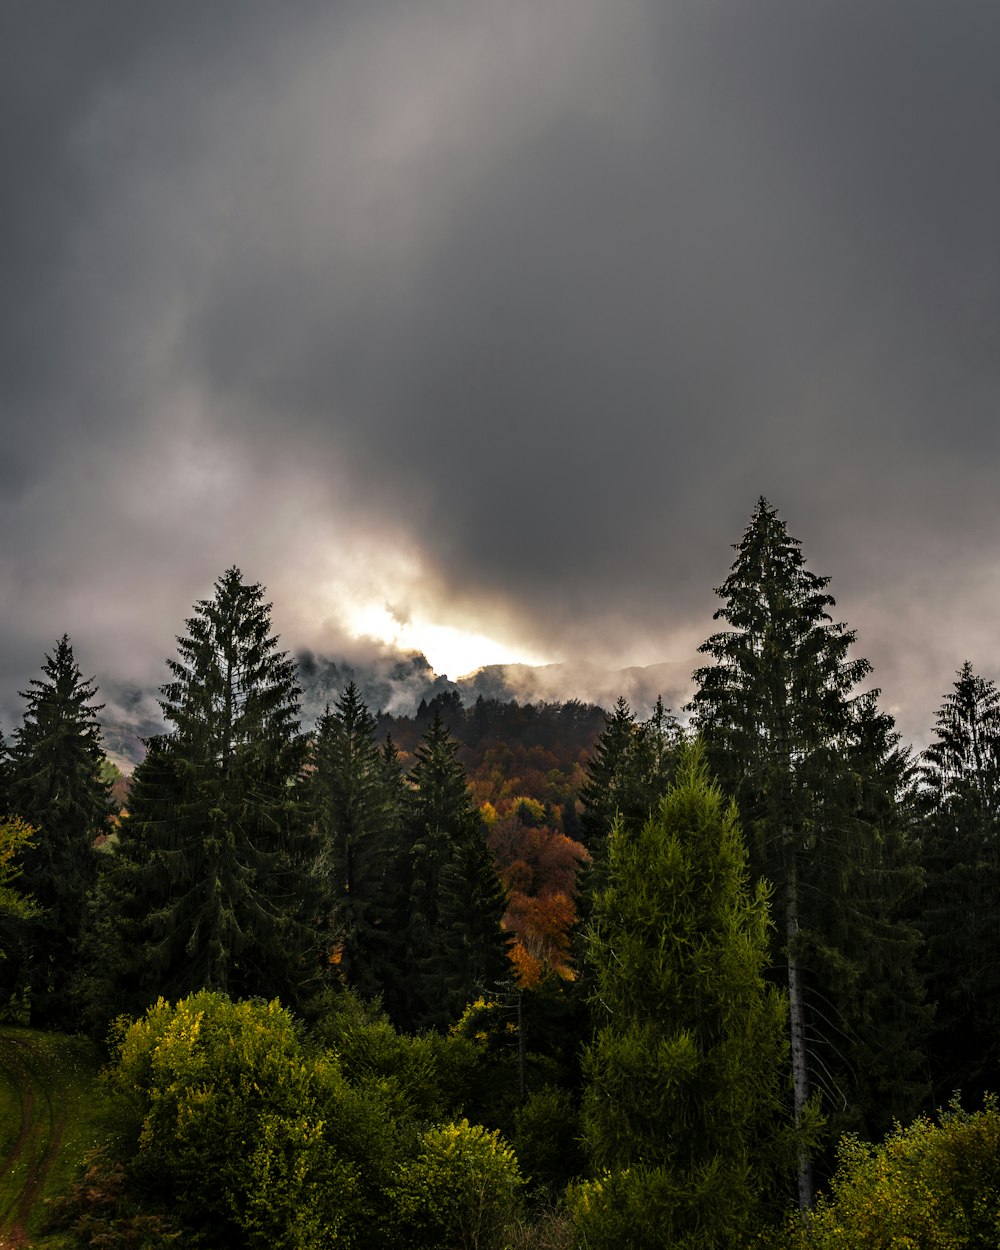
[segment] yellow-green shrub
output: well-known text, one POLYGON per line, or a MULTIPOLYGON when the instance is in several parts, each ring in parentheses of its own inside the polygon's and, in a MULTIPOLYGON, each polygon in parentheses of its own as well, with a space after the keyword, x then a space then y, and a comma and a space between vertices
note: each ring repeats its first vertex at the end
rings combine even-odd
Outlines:
POLYGON ((936 1124, 924 1117, 896 1130, 881 1144, 871 1145, 849 1135, 838 1148, 838 1166, 827 1196, 821 1196, 808 1218, 797 1217, 788 1227, 786 1244, 789 1250, 970 1250, 995 1250, 1000 1243, 1000 1111, 995 1097, 990 1096, 981 1112, 967 1113, 954 1103, 936 1124))
POLYGON ((504 1245, 504 1230, 514 1212, 518 1192, 523 1182, 514 1153, 496 1133, 464 1120, 432 1128, 423 1133, 416 1157, 401 1167, 391 1191, 398 1233, 393 1243, 403 1250, 494 1250, 504 1245))
POLYGON ((415 1036, 397 1031, 379 1006, 362 1000, 347 988, 324 997, 319 1018, 312 1024, 309 1035, 313 1043, 336 1053, 344 1078, 359 1091, 375 1090, 386 1101, 397 1119, 436 1123, 466 1113, 465 1103, 476 1089, 480 1060, 474 1046, 464 1038, 431 1033, 415 1036))
POLYGON ((398 1156, 394 1126, 370 1090, 363 1097, 346 1083, 333 1056, 303 1054, 291 1015, 276 1003, 234 1003, 222 995, 201 991, 173 1006, 161 1000, 125 1032, 109 1080, 138 1101, 143 1120, 136 1174, 169 1201, 181 1220, 225 1242, 237 1230, 241 1243, 270 1250, 326 1250, 329 1246, 373 1245, 372 1227, 398 1156))
POLYGON ((730 1250, 748 1243, 759 1230, 747 1224, 745 1204, 728 1201, 729 1189, 745 1187, 746 1182, 731 1165, 718 1158, 682 1173, 660 1166, 634 1165, 624 1169, 608 1170, 596 1178, 568 1187, 567 1202, 574 1228, 574 1245, 583 1250, 665 1250, 730 1250))

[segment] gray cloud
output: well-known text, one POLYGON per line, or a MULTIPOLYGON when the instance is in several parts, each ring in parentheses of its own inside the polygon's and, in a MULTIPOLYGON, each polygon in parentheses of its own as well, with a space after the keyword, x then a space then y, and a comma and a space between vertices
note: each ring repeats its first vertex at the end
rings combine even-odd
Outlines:
POLYGON ((339 606, 352 593, 515 639, 554 660, 622 664, 688 660, 712 628, 713 594, 758 494, 771 498, 831 586, 907 735, 922 737, 962 658, 995 675, 999 524, 996 506, 1000 179, 994 62, 1000 15, 977 3, 759 3, 435 2, 132 5, 35 2, 0 14, 0 124, 9 167, 0 209, 0 415, 4 688, 17 689, 63 629, 74 637, 85 669, 138 686, 157 680, 190 605, 231 562, 268 586, 286 645, 332 654, 348 645, 339 606))

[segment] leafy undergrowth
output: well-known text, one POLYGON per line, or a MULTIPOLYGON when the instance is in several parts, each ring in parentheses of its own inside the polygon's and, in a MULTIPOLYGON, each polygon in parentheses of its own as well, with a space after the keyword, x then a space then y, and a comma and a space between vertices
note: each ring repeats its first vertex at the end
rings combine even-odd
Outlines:
POLYGON ((109 1099, 98 1079, 100 1059, 95 1047, 84 1039, 13 1027, 0 1027, 0 1250, 38 1245, 57 1250, 61 1238, 42 1234, 51 1200, 68 1192, 79 1177, 84 1158, 96 1149, 118 1154, 130 1137, 134 1143, 136 1126, 123 1120, 122 1110, 109 1099))

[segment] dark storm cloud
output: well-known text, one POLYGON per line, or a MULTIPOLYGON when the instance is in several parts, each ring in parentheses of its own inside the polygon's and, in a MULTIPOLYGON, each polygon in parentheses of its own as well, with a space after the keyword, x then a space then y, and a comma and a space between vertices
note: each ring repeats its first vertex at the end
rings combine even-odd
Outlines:
POLYGON ((337 585, 364 586, 406 614, 407 595, 447 604, 456 622, 507 632, 555 659, 684 660, 712 628, 713 594, 758 494, 769 496, 831 586, 908 733, 920 735, 963 657, 996 671, 998 378, 1000 172, 995 63, 1000 13, 980 4, 837 3, 467 3, 66 5, 37 2, 1 15, 5 193, 0 199, 0 336, 6 683, 17 683, 64 628, 85 642, 87 669, 154 681, 188 607, 232 561, 268 585, 288 645, 337 646, 337 585))

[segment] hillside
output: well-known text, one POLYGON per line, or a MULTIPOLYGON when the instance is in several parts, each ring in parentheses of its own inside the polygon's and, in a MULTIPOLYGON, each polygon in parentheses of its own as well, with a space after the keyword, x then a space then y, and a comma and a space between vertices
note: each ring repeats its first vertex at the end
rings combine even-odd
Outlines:
POLYGON ((58 1245, 58 1239, 41 1236, 47 1213, 47 1200, 67 1192, 79 1175, 84 1157, 97 1148, 116 1148, 127 1132, 120 1107, 113 1106, 98 1079, 99 1060, 95 1046, 80 1038, 7 1026, 0 1028, 0 1250, 12 1250, 16 1247, 58 1245))
MULTIPOLYGON (((623 695, 640 718, 647 716, 659 695, 675 712, 690 698, 693 661, 614 669, 592 664, 531 666, 518 664, 488 665, 456 680, 435 673, 422 654, 393 655, 362 663, 336 659, 305 651, 297 655, 303 727, 309 729, 352 680, 368 706, 394 723, 419 718, 419 707, 446 696, 457 697, 459 705, 470 710, 480 697, 492 703, 548 704, 577 703, 609 709, 623 695)), ((143 740, 165 730, 155 691, 105 682, 101 689, 105 704, 100 719, 107 755, 126 774, 146 754, 143 740)), ((457 724, 453 728, 457 737, 463 737, 457 724)))

